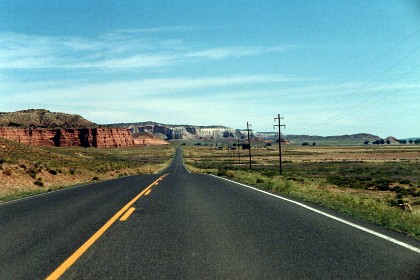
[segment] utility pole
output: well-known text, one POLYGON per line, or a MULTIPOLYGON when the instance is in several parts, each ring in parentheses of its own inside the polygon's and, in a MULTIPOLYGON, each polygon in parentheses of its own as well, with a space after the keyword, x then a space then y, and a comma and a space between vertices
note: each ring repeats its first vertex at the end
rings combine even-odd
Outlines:
POLYGON ((252 125, 247 122, 247 128, 248 142, 249 148, 248 146, 249 152, 249 168, 252 169, 252 165, 251 150, 250 132, 250 131, 249 127, 252 125))
POLYGON ((281 126, 286 127, 286 125, 282 125, 281 122, 282 119, 284 119, 284 117, 280 117, 280 115, 279 113, 277 118, 274 118, 274 121, 278 120, 278 124, 273 126, 276 127, 276 126, 278 127, 279 143, 279 170, 281 176, 282 174, 282 159, 281 142, 281 126))
POLYGON ((229 146, 230 148, 230 144, 229 140, 225 140, 227 141, 227 149, 228 157, 230 157, 230 151, 229 146))
POLYGON ((240 145, 240 140, 238 136, 237 143, 238 157, 239 165, 241 161, 240 160, 240 147, 239 143, 240 145))

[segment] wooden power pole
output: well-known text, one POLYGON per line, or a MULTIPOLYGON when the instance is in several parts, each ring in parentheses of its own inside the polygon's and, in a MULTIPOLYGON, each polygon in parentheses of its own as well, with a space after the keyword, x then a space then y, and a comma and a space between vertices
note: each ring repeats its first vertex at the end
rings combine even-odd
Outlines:
POLYGON ((278 120, 278 124, 273 126, 276 127, 276 126, 278 127, 279 143, 279 168, 280 176, 282 173, 282 159, 281 142, 281 126, 286 127, 286 125, 282 125, 281 122, 282 119, 284 119, 284 117, 280 117, 280 115, 279 113, 277 118, 274 118, 274 121, 278 120))
POLYGON ((251 150, 250 132, 250 131, 249 127, 252 125, 247 122, 247 130, 248 142, 249 148, 248 146, 249 152, 249 168, 252 169, 252 165, 251 150))

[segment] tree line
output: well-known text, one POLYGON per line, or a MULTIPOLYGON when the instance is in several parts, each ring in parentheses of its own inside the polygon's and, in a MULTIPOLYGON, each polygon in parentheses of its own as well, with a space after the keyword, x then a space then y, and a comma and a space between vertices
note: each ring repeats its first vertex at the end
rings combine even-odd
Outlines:
MULTIPOLYGON (((398 143, 401 144, 408 144, 406 143, 415 144, 420 144, 420 139, 418 139, 412 140, 414 139, 407 140, 403 139, 405 140, 398 140, 398 143)), ((372 142, 372 144, 379 145, 387 144, 391 144, 391 142, 390 140, 380 139, 381 140, 376 140, 372 142)), ((368 140, 367 140, 363 142, 365 143, 363 144, 367 145, 371 142, 368 140)))

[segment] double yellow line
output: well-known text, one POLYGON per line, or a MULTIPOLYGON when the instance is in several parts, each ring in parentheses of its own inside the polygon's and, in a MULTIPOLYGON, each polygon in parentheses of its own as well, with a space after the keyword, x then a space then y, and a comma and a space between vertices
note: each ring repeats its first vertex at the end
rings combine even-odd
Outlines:
POLYGON ((158 184, 158 182, 164 179, 168 174, 164 174, 156 180, 135 197, 120 210, 105 224, 93 235, 78 249, 66 260, 52 273, 45 279, 50 280, 57 279, 60 277, 93 245, 106 231, 109 228, 125 213, 128 214, 127 217, 134 211, 134 208, 129 208, 142 196, 147 192, 150 192, 150 190, 153 186, 158 184), (127 211, 129 209, 131 210, 127 211))

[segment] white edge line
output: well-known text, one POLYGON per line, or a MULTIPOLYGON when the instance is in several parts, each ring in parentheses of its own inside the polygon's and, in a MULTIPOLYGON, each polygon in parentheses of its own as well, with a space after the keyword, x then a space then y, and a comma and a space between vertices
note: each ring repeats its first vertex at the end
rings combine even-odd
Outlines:
POLYGON ((191 171, 186 167, 183 156, 182 152, 183 154, 183 150, 181 147, 181 157, 182 163, 184 167, 187 171, 189 173, 191 173, 191 171))
POLYGON ((420 254, 420 249, 411 245, 377 232, 361 226, 345 220, 311 207, 299 202, 294 201, 278 195, 250 186, 237 182, 211 174, 207 174, 209 175, 226 181, 231 182, 244 187, 266 194, 283 200, 300 206, 309 210, 325 216, 332 219, 348 225, 386 240, 406 248, 410 250, 420 254))

